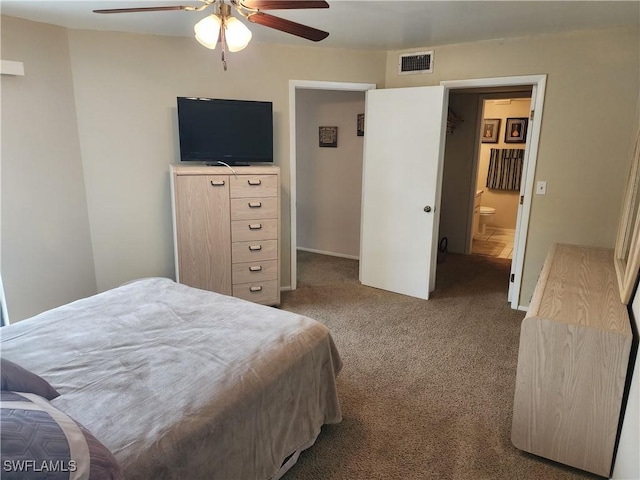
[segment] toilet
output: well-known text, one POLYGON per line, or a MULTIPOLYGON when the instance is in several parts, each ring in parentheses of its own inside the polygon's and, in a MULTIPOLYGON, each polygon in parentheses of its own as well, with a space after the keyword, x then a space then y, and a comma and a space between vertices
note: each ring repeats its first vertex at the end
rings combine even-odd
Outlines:
POLYGON ((474 205, 474 210, 473 227, 474 237, 486 235, 486 226, 490 221, 492 217, 496 212, 495 208, 481 205, 481 201, 483 190, 476 190, 474 205))
POLYGON ((496 211, 496 209, 492 207, 484 206, 479 206, 479 216, 478 235, 486 235, 486 226, 491 220, 496 211))

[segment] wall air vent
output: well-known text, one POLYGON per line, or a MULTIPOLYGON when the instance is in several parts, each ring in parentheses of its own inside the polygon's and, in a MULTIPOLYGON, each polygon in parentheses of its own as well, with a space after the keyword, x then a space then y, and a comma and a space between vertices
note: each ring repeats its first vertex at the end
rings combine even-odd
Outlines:
POLYGON ((427 51, 423 52, 413 52, 399 55, 398 72, 399 75, 412 74, 429 73, 433 73, 433 51, 427 51))

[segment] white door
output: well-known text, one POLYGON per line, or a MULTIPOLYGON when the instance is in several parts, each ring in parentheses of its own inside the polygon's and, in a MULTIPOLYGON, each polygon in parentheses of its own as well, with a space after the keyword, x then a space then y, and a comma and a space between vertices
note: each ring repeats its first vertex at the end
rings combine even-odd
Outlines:
POLYGON ((441 188, 447 101, 444 86, 371 90, 366 92, 365 125, 360 260, 360 280, 362 284, 420 298, 427 299, 434 288, 438 240, 439 205, 441 188))
MULTIPOLYGON (((519 271, 518 265, 521 265, 520 258, 521 252, 524 246, 519 240, 521 236, 523 217, 523 209, 527 179, 528 168, 530 153, 530 144, 532 136, 534 118, 530 115, 525 142, 525 147, 522 171, 521 185, 519 195, 519 202, 517 210, 516 225, 514 237, 514 248, 512 254, 512 258, 507 301, 513 302, 515 278, 519 271)), ((537 87, 535 84, 532 86, 530 111, 534 111, 534 104, 537 93, 537 87)))

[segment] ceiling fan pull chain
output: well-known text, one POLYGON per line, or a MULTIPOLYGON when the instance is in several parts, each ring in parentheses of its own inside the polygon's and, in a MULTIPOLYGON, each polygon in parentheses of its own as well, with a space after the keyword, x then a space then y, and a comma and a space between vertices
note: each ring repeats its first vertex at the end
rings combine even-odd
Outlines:
POLYGON ((223 65, 224 71, 227 71, 227 65, 225 55, 226 51, 226 47, 225 26, 225 18, 226 17, 222 16, 222 20, 220 28, 220 33, 221 53, 221 57, 223 65))

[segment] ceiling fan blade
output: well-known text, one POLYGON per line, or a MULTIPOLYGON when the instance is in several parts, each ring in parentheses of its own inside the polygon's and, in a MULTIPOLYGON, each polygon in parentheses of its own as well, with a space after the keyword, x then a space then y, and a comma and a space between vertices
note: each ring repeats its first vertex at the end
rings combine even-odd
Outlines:
POLYGON ((94 13, 106 14, 119 13, 147 12, 156 11, 165 11, 182 10, 186 10, 190 8, 183 6, 160 6, 158 7, 145 7, 129 8, 107 9, 103 9, 93 10, 94 13))
POLYGON ((288 20, 260 12, 259 12, 248 15, 248 20, 252 22, 304 38, 316 42, 322 40, 327 37, 330 33, 288 20))
POLYGON ((321 0, 242 0, 241 4, 246 7, 252 9, 266 10, 287 9, 300 9, 323 8, 329 8, 329 4, 325 1, 321 0))

